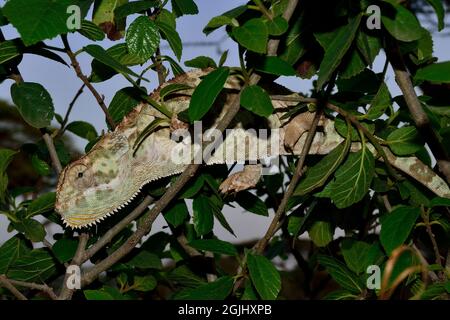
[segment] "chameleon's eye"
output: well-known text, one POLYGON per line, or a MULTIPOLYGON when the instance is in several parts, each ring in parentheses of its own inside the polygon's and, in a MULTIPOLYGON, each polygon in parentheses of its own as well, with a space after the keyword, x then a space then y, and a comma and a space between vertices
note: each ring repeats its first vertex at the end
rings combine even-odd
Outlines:
POLYGON ((85 177, 88 168, 85 165, 81 164, 77 164, 71 168, 71 176, 73 180, 80 180, 80 179, 85 177))

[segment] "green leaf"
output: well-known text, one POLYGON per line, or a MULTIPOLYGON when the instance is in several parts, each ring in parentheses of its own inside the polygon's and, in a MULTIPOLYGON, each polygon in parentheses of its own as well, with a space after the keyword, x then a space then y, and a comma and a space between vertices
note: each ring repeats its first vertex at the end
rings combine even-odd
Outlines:
POLYGON ((32 126, 36 128, 43 128, 49 126, 54 116, 54 105, 51 96, 43 86, 37 83, 24 82, 19 84, 15 83, 11 86, 11 96, 20 113, 25 121, 32 126))
POLYGON ((129 265, 133 267, 144 269, 158 269, 158 270, 162 269, 162 264, 160 258, 155 254, 150 253, 146 251, 142 250, 127 263, 129 265))
POLYGON ((176 29, 169 25, 163 22, 160 22, 156 21, 156 25, 157 25, 159 29, 166 38, 171 48, 178 60, 180 60, 182 55, 182 52, 183 48, 181 39, 176 29))
POLYGON ((205 56, 199 56, 195 58, 187 61, 186 60, 185 65, 188 67, 201 69, 205 69, 210 67, 215 68, 217 68, 217 65, 214 60, 209 57, 205 56))
POLYGON ((306 53, 306 48, 303 39, 307 33, 305 30, 306 29, 303 22, 304 20, 304 15, 301 15, 298 19, 294 19, 288 32, 285 40, 281 40, 284 45, 285 49, 280 53, 279 57, 287 62, 291 65, 293 65, 306 53))
POLYGON ((78 242, 76 240, 72 239, 63 238, 57 241, 56 241, 54 245, 52 246, 52 250, 55 256, 59 261, 59 262, 64 263, 70 261, 74 256, 78 246, 78 242))
POLYGON ((350 52, 345 58, 342 64, 341 70, 339 75, 341 79, 348 79, 353 77, 365 70, 366 66, 366 64, 362 56, 359 52, 359 51, 355 49, 351 49, 350 52))
POLYGON ((206 239, 204 240, 194 240, 189 242, 189 246, 190 246, 198 250, 208 251, 219 254, 223 254, 233 256, 237 255, 237 251, 236 249, 231 243, 216 239, 206 239))
POLYGON ((161 56, 162 61, 168 61, 171 66, 173 72, 175 76, 185 74, 185 72, 182 68, 174 59, 169 56, 163 56, 165 55, 161 56))
POLYGON ((87 300, 114 300, 114 299, 108 292, 101 290, 84 290, 83 292, 87 300))
POLYGON ((450 83, 450 61, 444 61, 446 62, 435 63, 427 66, 418 70, 414 78, 417 81, 428 81, 437 84, 450 83))
POLYGON ((32 201, 29 205, 27 209, 27 218, 32 217, 36 215, 44 213, 53 209, 55 204, 56 198, 56 193, 54 192, 50 192, 40 196, 36 199, 32 201))
POLYGON ((39 242, 43 241, 46 235, 46 231, 44 227, 41 223, 36 220, 28 218, 24 220, 19 222, 14 222, 13 224, 16 230, 24 234, 26 238, 33 242, 39 242))
POLYGON ((341 63, 342 59, 350 47, 354 39, 360 23, 361 19, 361 15, 358 15, 350 20, 348 24, 344 26, 339 28, 332 33, 333 36, 330 42, 325 49, 325 54, 320 66, 317 83, 317 89, 321 89, 325 83, 329 80, 331 76, 339 65, 341 63))
POLYGON ((74 121, 67 125, 66 130, 70 131, 76 135, 89 141, 95 140, 98 136, 97 132, 94 126, 91 124, 87 122, 81 121, 74 121))
POLYGON ((99 45, 88 45, 83 48, 83 50, 103 64, 113 69, 118 73, 127 74, 137 77, 140 77, 130 69, 120 62, 114 58, 114 56, 109 52, 105 50, 99 45))
POLYGON ((169 280, 174 282, 185 287, 191 287, 189 288, 195 287, 193 288, 198 287, 204 284, 205 280, 194 273, 185 265, 181 265, 170 272, 167 276, 169 280))
POLYGON ((364 289, 363 285, 357 276, 357 275, 352 272, 341 262, 331 257, 323 255, 318 255, 317 259, 320 264, 325 267, 327 271, 336 282, 343 288, 351 292, 356 294, 361 293, 364 289))
POLYGON ((137 1, 126 3, 116 8, 115 7, 114 14, 116 19, 120 19, 136 13, 139 13, 148 9, 159 6, 158 5, 158 1, 154 0, 146 0, 142 1, 137 1))
POLYGON ((413 207, 399 206, 393 210, 388 214, 381 220, 381 226, 380 239, 381 243, 388 254, 389 254, 396 248, 404 243, 408 237, 412 230, 414 226, 416 221, 420 214, 420 208, 413 207))
POLYGON ((266 22, 268 29, 269 34, 275 36, 279 36, 285 33, 288 29, 289 25, 287 21, 283 17, 279 16, 278 16, 266 22))
POLYGON ((155 289, 157 284, 157 280, 152 276, 135 276, 134 279, 133 289, 137 291, 147 292, 152 290, 155 289))
POLYGON ((373 120, 377 119, 383 115, 386 109, 390 106, 391 102, 391 97, 388 88, 384 82, 383 82, 380 87, 377 93, 371 102, 370 107, 368 110, 367 115, 367 119, 372 120, 373 120))
POLYGON ((45 281, 54 274, 56 270, 54 261, 52 257, 48 251, 44 249, 36 249, 29 252, 22 256, 18 257, 14 263, 11 266, 7 274, 8 277, 15 280, 30 282, 41 282, 45 281))
POLYGON ((446 198, 439 197, 435 197, 430 201, 429 206, 432 207, 441 206, 446 207, 446 206, 450 207, 450 199, 446 198))
POLYGON ((273 113, 274 109, 269 95, 264 89, 257 85, 247 86, 241 93, 240 101, 241 105, 248 110, 260 116, 265 117, 269 116, 273 113))
POLYGON ((18 152, 8 149, 0 148, 0 204, 3 200, 4 202, 5 193, 8 183, 8 177, 5 172, 10 163, 13 159, 13 156, 18 152))
POLYGON ((296 72, 291 65, 287 62, 283 60, 278 57, 273 56, 265 57, 256 63, 255 68, 257 70, 265 73, 272 74, 280 76, 292 76, 296 75, 296 72))
POLYGON ((38 157, 37 154, 33 154, 32 158, 31 159, 32 165, 33 167, 39 175, 46 176, 50 175, 52 171, 51 168, 46 161, 43 160, 38 157))
POLYGON ((321 247, 327 246, 333 239, 334 234, 334 230, 335 231, 333 226, 330 222, 326 221, 317 221, 312 224, 312 225, 308 231, 310 237, 316 246, 321 247))
POLYGON ((295 190, 294 195, 298 196, 307 194, 312 191, 320 187, 325 184, 328 179, 342 162, 346 156, 348 152, 350 144, 350 139, 347 138, 345 141, 340 144, 327 155, 318 163, 312 167, 307 169, 305 177, 301 180, 299 184, 295 190))
POLYGON ((202 195, 201 195, 193 200, 193 215, 194 227, 198 235, 204 235, 208 233, 213 229, 214 221, 214 216, 212 210, 212 206, 208 198, 202 195))
POLYGON ((266 205, 261 199, 248 191, 242 191, 237 194, 235 199, 238 204, 243 208, 248 211, 262 216, 267 216, 269 215, 267 206, 266 205))
POLYGON ((354 272, 359 274, 365 271, 367 266, 366 264, 367 258, 371 245, 365 242, 347 238, 342 241, 341 246, 341 250, 345 261, 347 266, 354 272))
POLYGON ((0 274, 6 274, 9 269, 11 265, 13 265, 17 258, 21 257, 27 254, 30 250, 26 245, 23 239, 16 235, 4 243, 0 248, 0 274))
POLYGON ((403 6, 391 3, 393 10, 388 10, 387 11, 388 7, 381 11, 382 13, 381 19, 384 26, 391 35, 398 40, 406 42, 417 40, 421 38, 423 30, 415 15, 403 6))
POLYGON ((233 24, 233 19, 237 22, 236 18, 237 18, 247 10, 247 6, 243 5, 232 9, 224 13, 219 16, 214 17, 209 21, 207 25, 203 30, 203 32, 207 35, 226 24, 233 24))
POLYGON ((23 53, 23 49, 21 46, 21 41, 9 40, 0 43, 0 64, 2 64, 21 55, 23 53))
POLYGON ((175 300, 223 300, 229 296, 233 288, 234 281, 232 277, 228 276, 224 276, 211 283, 204 284, 196 288, 191 288, 185 289, 179 292, 175 296, 175 300))
POLYGON ((198 8, 194 1, 192 0, 172 0, 172 8, 177 17, 179 17, 183 15, 194 15, 199 13, 198 8))
POLYGON ((102 29, 101 29, 95 24, 90 21, 86 20, 83 20, 81 24, 81 29, 77 31, 82 35, 91 40, 96 41, 102 41, 105 37, 105 35, 102 29))
POLYGON ((175 93, 186 90, 192 89, 192 87, 188 85, 181 83, 172 83, 165 86, 161 89, 159 93, 160 97, 161 100, 164 101, 166 97, 174 93, 175 93))
POLYGON ((230 72, 228 68, 222 67, 213 71, 206 75, 194 91, 192 95, 188 111, 190 121, 193 122, 199 120, 207 113, 214 103, 219 94, 222 90, 230 72))
POLYGON ((162 22, 170 26, 174 29, 176 29, 176 16, 171 12, 165 9, 162 9, 159 13, 156 19, 157 22, 162 22))
POLYGON ((267 44, 269 35, 267 25, 259 18, 255 18, 248 21, 242 26, 233 28, 232 34, 238 43, 249 50, 259 53, 266 53, 267 49, 267 44))
POLYGON ((392 151, 396 154, 400 156, 412 154, 420 150, 423 146, 420 142, 419 134, 416 128, 412 126, 407 126, 394 130, 387 138, 387 142, 392 151))
POLYGON ((427 0, 428 3, 432 6, 436 13, 438 20, 438 31, 441 31, 445 26, 445 10, 443 5, 442 0, 427 0))
POLYGON ((189 217, 189 213, 185 201, 180 201, 175 203, 175 204, 165 211, 164 216, 164 217, 168 223, 170 223, 173 227, 177 227, 183 224, 185 220, 189 217))
POLYGON ((373 155, 366 147, 355 153, 350 153, 347 159, 342 166, 339 167, 335 174, 335 179, 330 182, 317 196, 322 197, 328 197, 332 199, 337 208, 343 208, 347 207, 363 199, 367 192, 371 183, 374 174, 375 166, 375 161, 373 155))
POLYGON ((140 16, 129 26, 127 31, 126 38, 127 47, 130 53, 135 55, 146 61, 155 53, 159 45, 160 41, 160 36, 158 31, 158 27, 155 22, 151 20, 146 16, 140 16))
POLYGON ((120 123, 127 114, 140 103, 141 99, 140 100, 141 91, 136 88, 132 87, 125 87, 116 92, 108 108, 108 110, 115 123, 120 123))
POLYGON ((359 51, 364 58, 366 64, 372 66, 373 63, 379 52, 381 48, 381 41, 379 37, 373 36, 366 33, 360 30, 357 35, 356 41, 357 47, 359 51))
POLYGON ((259 255, 254 255, 250 253, 247 256, 247 261, 250 277, 254 286, 259 294, 263 300, 275 300, 277 297, 281 289, 281 278, 279 273, 270 260, 263 256, 259 255))
POLYGON ((50 39, 60 34, 68 33, 67 20, 69 16, 66 9, 72 4, 72 0, 10 0, 5 5, 2 10, 4 14, 12 24, 19 32, 24 43, 28 46, 36 43, 45 39, 50 39))

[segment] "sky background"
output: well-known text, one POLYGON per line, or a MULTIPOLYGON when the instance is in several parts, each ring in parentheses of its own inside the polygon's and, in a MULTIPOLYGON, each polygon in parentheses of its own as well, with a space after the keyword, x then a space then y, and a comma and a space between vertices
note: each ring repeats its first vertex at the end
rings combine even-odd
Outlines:
MULTIPOLYGON (((202 30, 211 18, 246 2, 241 0, 196 0, 199 10, 199 14, 194 16, 183 16, 177 20, 177 29, 184 44, 182 62, 201 55, 209 56, 217 61, 225 50, 229 49, 228 59, 226 65, 231 66, 238 66, 237 44, 225 36, 223 28, 205 37, 202 30), (189 45, 189 43, 203 43, 203 45, 189 45)), ((64 115, 70 102, 82 84, 73 70, 59 63, 40 57, 32 55, 25 55, 19 67, 25 81, 30 82, 36 82, 42 84, 51 94, 57 113, 64 115)), ((215 232, 222 240, 237 241, 243 241, 262 237, 272 217, 264 217, 242 211, 244 210, 226 207, 223 212, 236 234, 236 238, 223 229, 216 220, 215 227, 215 232)), ((89 91, 85 90, 78 100, 70 117, 70 121, 83 120, 92 123, 99 133, 106 128, 103 114, 98 104, 89 91)), ((108 105, 117 91, 131 85, 121 75, 117 75, 103 83, 94 84, 96 90, 105 96, 106 105, 108 105)), ((434 56, 438 57, 440 61, 450 60, 450 41, 448 31, 441 35, 437 32, 433 35, 434 43, 434 56)), ((308 92, 312 89, 312 81, 293 77, 283 77, 276 81, 295 91, 308 92)), ((69 39, 73 51, 77 51, 84 46, 93 42, 77 34, 70 34, 69 39)), ((0 84, 0 99, 11 102, 10 93, 11 80, 7 80, 0 84)), ((78 56, 84 74, 89 75, 92 58, 88 54, 83 53, 78 56)), ((0 243, 12 236, 5 231, 8 223, 6 218, 0 215, 0 243)), ((399 91, 395 83, 392 71, 390 68, 387 74, 387 83, 393 96, 399 95, 399 91)), ((11 26, 1 27, 6 39, 12 39, 18 37, 17 31, 11 26)), ((157 85, 157 80, 154 74, 148 74, 151 83, 144 83, 150 93, 157 85)), ((378 73, 382 70, 384 62, 384 55, 380 54, 374 64, 374 68, 378 73)), ((160 230, 166 224, 161 215, 154 224, 152 234, 160 230)), ((97 43, 106 49, 124 40, 117 42, 106 40, 97 43)), ((84 149, 87 141, 72 136, 80 150, 84 149)), ((61 39, 57 38, 46 42, 47 44, 62 47, 61 39)), ((162 42, 162 53, 173 56, 165 41, 162 42)), ((5 0, 0 0, 0 5, 4 6, 5 0)), ((128 23, 135 18, 128 17, 128 23)), ((435 16, 430 16, 431 20, 435 20, 435 16)), ((142 70, 139 66, 134 70, 142 70)), ((62 56, 67 61, 68 57, 62 56)), ((52 241, 48 235, 48 240, 52 241)))

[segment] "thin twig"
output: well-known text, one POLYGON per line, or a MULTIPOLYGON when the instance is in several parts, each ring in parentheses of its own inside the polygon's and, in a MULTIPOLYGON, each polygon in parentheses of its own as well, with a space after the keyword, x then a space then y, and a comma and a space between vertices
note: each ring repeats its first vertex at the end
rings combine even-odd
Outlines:
POLYGON ((53 166, 57 174, 59 175, 62 170, 62 166, 56 151, 53 141, 52 137, 47 133, 43 133, 43 139, 46 145, 49 152, 50 158, 53 166))
MULTIPOLYGON (((421 211, 421 215, 424 222, 426 231, 431 241, 435 257, 435 263, 440 266, 443 267, 443 261, 440 254, 439 247, 436 241, 435 236, 432 230, 429 217, 429 211, 426 211, 422 206, 421 211)), ((439 275, 441 279, 445 279, 445 274, 441 273, 440 271, 439 275)))
POLYGON ((57 300, 58 296, 54 293, 53 289, 46 284, 40 284, 29 282, 20 281, 11 279, 7 280, 13 285, 41 291, 45 293, 53 300, 57 300))
POLYGON ((70 103, 68 109, 62 122, 61 125, 60 129, 57 132, 56 137, 59 137, 64 133, 65 127, 68 121, 69 117, 76 102, 83 92, 84 89, 86 85, 84 82, 81 87, 79 89, 70 103))
POLYGON ((9 290, 18 300, 28 300, 4 275, 0 275, 0 286, 2 286, 9 290))
POLYGON ((104 113, 106 117, 106 119, 112 130, 115 128, 115 123, 106 106, 103 98, 97 91, 90 82, 86 75, 84 75, 82 71, 79 63, 75 55, 71 49, 66 35, 61 36, 63 42, 66 53, 71 61, 71 64, 75 71, 77 75, 91 92, 93 94, 104 113))
POLYGON ((322 111, 320 108, 316 113, 313 122, 312 122, 309 130, 298 161, 295 172, 293 176, 277 210, 268 229, 263 237, 255 246, 254 250, 258 253, 262 253, 270 240, 276 232, 278 225, 278 223, 282 217, 285 213, 286 207, 299 181, 303 174, 303 168, 307 155, 308 154, 314 138, 320 118, 322 115, 322 111))
MULTIPOLYGON (((73 258, 70 265, 81 266, 81 263, 82 265, 86 246, 89 238, 89 235, 85 233, 81 233, 79 237, 79 241, 77 249, 73 258)), ((63 282, 61 291, 58 300, 70 300, 74 292, 74 289, 70 289, 67 285, 69 274, 67 273, 66 272, 63 282)))

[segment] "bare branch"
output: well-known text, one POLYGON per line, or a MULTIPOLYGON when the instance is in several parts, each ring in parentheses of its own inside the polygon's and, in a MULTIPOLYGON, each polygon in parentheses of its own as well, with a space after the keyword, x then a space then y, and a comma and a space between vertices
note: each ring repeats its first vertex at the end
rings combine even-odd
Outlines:
POLYGON ((450 160, 438 134, 431 124, 429 119, 420 102, 414 89, 409 72, 407 70, 396 41, 390 41, 386 51, 394 71, 396 81, 402 93, 415 125, 422 134, 434 156, 439 164, 439 169, 444 175, 450 184, 450 160))
POLYGON ((57 300, 58 296, 54 293, 53 289, 46 284, 40 284, 15 280, 11 279, 7 279, 12 285, 17 286, 23 287, 27 288, 41 291, 45 293, 53 300, 57 300))
POLYGON ((53 166, 57 174, 59 175, 62 170, 62 166, 61 164, 54 145, 52 137, 47 133, 43 133, 43 139, 47 147, 52 163, 53 166))
POLYGON ((5 275, 0 275, 0 286, 2 286, 9 290, 18 300, 29 300, 8 280, 5 275))
POLYGON ((298 161, 296 169, 294 174, 285 193, 268 229, 263 237, 255 246, 255 252, 262 253, 270 240, 276 232, 278 228, 278 223, 282 217, 285 213, 286 208, 288 201, 292 195, 299 181, 303 174, 303 167, 310 148, 312 144, 322 112, 321 108, 316 113, 313 121, 308 132, 300 157, 298 161))

